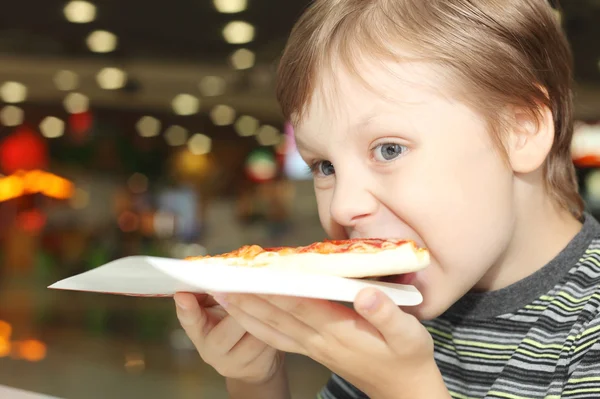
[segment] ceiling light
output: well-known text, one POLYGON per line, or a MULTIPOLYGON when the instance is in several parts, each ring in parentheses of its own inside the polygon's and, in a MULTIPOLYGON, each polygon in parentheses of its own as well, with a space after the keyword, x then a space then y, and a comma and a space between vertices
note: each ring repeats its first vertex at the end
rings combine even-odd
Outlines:
POLYGON ((161 126, 161 122, 157 119, 151 116, 144 116, 137 122, 136 126, 138 133, 141 137, 154 137, 159 135, 161 126))
POLYGON ((115 90, 120 89, 124 87, 127 81, 127 76, 126 72, 118 68, 108 67, 104 68, 98 73, 96 78, 99 86, 104 89, 109 90, 115 90))
POLYGON ((69 22, 76 23, 87 23, 91 22, 95 19, 96 15, 96 7, 92 3, 85 1, 79 0, 75 0, 69 2, 64 8, 64 14, 66 18, 69 22))
POLYGON ((213 0, 213 3, 218 12, 223 13, 229 14, 242 12, 247 9, 247 0, 213 0))
POLYGON ((241 70, 248 69, 253 67, 255 63, 255 53, 247 49, 242 48, 237 50, 232 54, 230 59, 232 64, 235 69, 241 70))
POLYGON ((69 93, 65 98, 63 102, 64 107, 69 113, 74 114, 82 113, 87 111, 89 107, 89 98, 81 93, 69 93))
POLYGON ((165 139, 168 145, 173 146, 180 146, 185 144, 187 140, 188 133, 186 129, 179 125, 175 125, 168 128, 165 133, 165 139))
POLYGON ((66 91, 70 91, 76 89, 78 85, 79 81, 79 77, 75 72, 68 70, 61 70, 56 73, 54 77, 54 82, 56 86, 59 90, 66 91))
POLYGON ((27 88, 24 84, 17 82, 12 81, 8 81, 3 84, 0 88, 0 95, 3 101, 7 103, 19 103, 25 101, 27 94, 27 88))
POLYGON ((0 120, 3 125, 11 127, 14 126, 18 126, 22 124, 24 117, 24 112, 21 108, 12 105, 8 105, 3 108, 0 112, 0 120))
POLYGON ((242 44, 250 42, 254 39, 255 30, 253 25, 243 21, 231 21, 224 27, 223 32, 224 39, 231 44, 242 44))
POLYGON ((190 138, 188 142, 188 147, 189 151, 195 155, 202 155, 206 154, 210 152, 212 146, 212 142, 211 138, 203 134, 197 133, 190 138))
POLYGON ((244 116, 239 117, 234 126, 234 127, 239 136, 246 137, 251 136, 255 134, 259 126, 259 122, 256 118, 246 115, 242 115, 244 116))
POLYGON ((200 91, 204 97, 212 97, 222 95, 225 93, 226 86, 226 82, 224 78, 217 76, 206 76, 200 81, 199 86, 200 91))
POLYGON ((101 53, 107 53, 111 52, 115 50, 117 46, 117 36, 109 31, 98 30, 93 32, 88 36, 87 40, 87 44, 89 48, 92 52, 101 53))
POLYGON ((200 107, 200 100, 196 97, 192 95, 188 94, 179 94, 173 99, 172 104, 173 109, 176 114, 181 115, 190 115, 194 114, 198 112, 200 107))
POLYGON ((214 124, 218 126, 223 126, 230 125, 234 122, 236 114, 235 110, 231 107, 227 105, 217 105, 212 109, 210 113, 210 117, 214 124))
POLYGON ((47 138, 58 138, 64 134, 65 127, 65 123, 60 119, 56 117, 50 116, 44 119, 39 125, 41 134, 47 138))

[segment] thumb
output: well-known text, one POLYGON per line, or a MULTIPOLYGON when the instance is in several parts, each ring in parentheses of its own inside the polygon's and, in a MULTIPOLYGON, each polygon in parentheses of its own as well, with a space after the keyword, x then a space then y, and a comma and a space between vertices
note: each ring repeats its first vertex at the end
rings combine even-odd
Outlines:
POLYGON ((356 297, 354 303, 355 310, 378 330, 382 335, 385 340, 390 346, 406 344, 406 340, 414 326, 415 323, 419 324, 415 318, 405 313, 387 296, 379 290, 372 288, 367 288, 360 291, 356 297))

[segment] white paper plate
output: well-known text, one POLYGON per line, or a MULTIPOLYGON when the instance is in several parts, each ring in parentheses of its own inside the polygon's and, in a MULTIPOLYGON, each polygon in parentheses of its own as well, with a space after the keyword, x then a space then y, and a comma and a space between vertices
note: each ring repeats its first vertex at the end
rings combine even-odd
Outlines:
POLYGON ((422 296, 415 287, 410 286, 371 281, 265 269, 202 264, 176 259, 140 256, 134 256, 120 259, 81 274, 60 281, 48 287, 54 289, 83 291, 138 296, 170 296, 177 292, 219 292, 269 294, 316 298, 348 302, 352 302, 360 290, 367 287, 376 287, 390 297, 399 306, 413 306, 422 303, 422 296))
POLYGON ((53 397, 46 395, 10 387, 4 385, 0 385, 0 398, 11 399, 60 399, 57 397, 53 397))

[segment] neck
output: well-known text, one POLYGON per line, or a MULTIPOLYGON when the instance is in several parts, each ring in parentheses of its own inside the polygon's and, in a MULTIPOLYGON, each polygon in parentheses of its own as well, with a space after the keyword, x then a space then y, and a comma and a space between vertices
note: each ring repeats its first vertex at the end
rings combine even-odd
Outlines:
POLYGON ((512 239, 503 255, 474 287, 474 291, 492 291, 506 287, 534 273, 543 267, 561 252, 581 229, 582 224, 569 212, 563 209, 559 209, 545 194, 534 195, 529 191, 526 205, 517 210, 512 239))

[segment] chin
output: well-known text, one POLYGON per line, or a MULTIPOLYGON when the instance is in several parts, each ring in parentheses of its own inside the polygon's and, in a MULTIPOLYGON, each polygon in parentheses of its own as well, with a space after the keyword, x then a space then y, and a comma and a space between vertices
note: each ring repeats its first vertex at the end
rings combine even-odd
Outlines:
POLYGON ((417 276, 412 283, 419 291, 423 296, 423 302, 417 306, 409 307, 402 307, 403 311, 414 316, 418 319, 422 321, 434 319, 444 313, 452 304, 446 299, 448 292, 444 292, 438 289, 436 290, 430 285, 424 283, 423 278, 423 273, 417 273, 417 276))
POLYGON ((403 307, 402 310, 407 313, 410 314, 416 318, 421 321, 425 321, 435 319, 446 311, 448 307, 441 306, 424 301, 423 303, 417 306, 411 307, 403 307))

